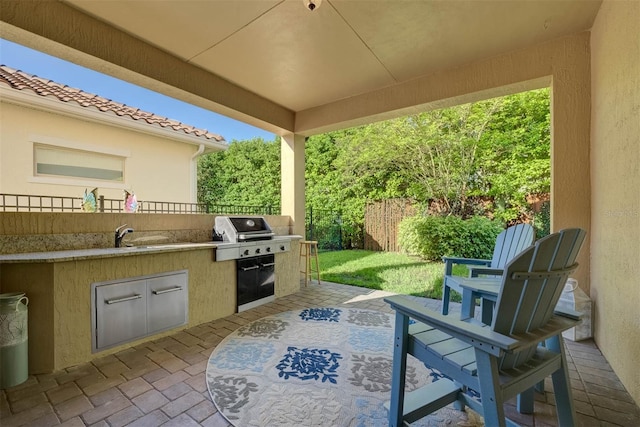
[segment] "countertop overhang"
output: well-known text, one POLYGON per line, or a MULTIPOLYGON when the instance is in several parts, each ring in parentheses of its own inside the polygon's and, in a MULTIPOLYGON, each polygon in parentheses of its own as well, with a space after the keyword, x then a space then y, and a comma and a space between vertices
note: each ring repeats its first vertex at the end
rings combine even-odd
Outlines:
MULTIPOLYGON (((187 242, 181 243, 171 243, 143 246, 137 246, 114 248, 100 248, 54 251, 50 251, 23 253, 9 254, 0 255, 0 264, 5 263, 47 263, 73 261, 100 258, 104 258, 134 256, 168 252, 174 252, 238 247, 243 243, 234 243, 215 241, 210 242, 192 243, 187 242)), ((275 236, 273 240, 286 240, 301 239, 303 236, 295 235, 288 235, 286 236, 275 236)))

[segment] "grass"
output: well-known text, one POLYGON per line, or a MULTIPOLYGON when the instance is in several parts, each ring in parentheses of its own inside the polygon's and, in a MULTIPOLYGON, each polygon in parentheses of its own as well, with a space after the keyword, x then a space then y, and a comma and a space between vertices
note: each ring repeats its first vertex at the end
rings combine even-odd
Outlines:
MULTIPOLYGON (((349 250, 347 251, 321 252, 319 256, 321 279, 327 281, 403 294, 439 299, 441 298, 444 267, 442 262, 425 261, 419 258, 398 253, 378 252, 359 250, 349 250)), ((454 269, 454 274, 466 275, 466 267, 457 265, 454 269)), ((460 301, 459 295, 452 293, 452 301, 460 301)))

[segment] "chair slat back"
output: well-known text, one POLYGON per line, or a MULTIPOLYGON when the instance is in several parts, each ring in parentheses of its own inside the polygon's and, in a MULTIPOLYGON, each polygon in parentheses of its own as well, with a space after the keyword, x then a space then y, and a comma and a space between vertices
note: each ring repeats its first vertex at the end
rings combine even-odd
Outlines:
POLYGON ((491 268, 502 268, 512 259, 526 248, 532 244, 534 239, 534 231, 532 226, 528 224, 517 224, 506 229, 500 233, 496 239, 496 242, 491 263, 491 268))
MULTIPOLYGON (((586 234, 582 229, 565 229, 539 240, 535 245, 528 248, 506 265, 493 319, 492 330, 505 335, 522 335, 542 327, 550 320, 570 273, 577 267, 575 261, 586 234), (520 278, 514 278, 514 273, 519 273, 520 278)), ((506 355, 501 362, 501 368, 513 368, 525 363, 535 352, 535 347, 524 352, 506 355)))

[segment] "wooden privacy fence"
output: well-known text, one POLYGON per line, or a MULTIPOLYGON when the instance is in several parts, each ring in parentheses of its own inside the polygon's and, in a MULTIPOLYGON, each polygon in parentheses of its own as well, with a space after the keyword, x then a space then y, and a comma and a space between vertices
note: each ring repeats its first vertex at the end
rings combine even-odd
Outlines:
MULTIPOLYGON (((410 199, 388 199, 386 200, 369 202, 365 207, 364 224, 364 249, 368 250, 377 251, 399 252, 400 248, 398 244, 398 227, 400 222, 406 217, 416 216, 417 212, 417 208, 410 199)), ((544 205, 549 203, 550 195, 546 194, 528 195, 526 200, 529 204, 530 214, 508 225, 522 222, 533 223, 534 217, 531 215, 540 213, 544 205)), ((432 205, 430 212, 434 210, 432 205)), ((544 235, 548 234, 548 229, 544 235)))
POLYGON ((386 200, 378 201, 368 203, 365 210, 364 250, 396 252, 400 250, 397 237, 399 224, 406 216, 414 216, 416 213, 416 209, 409 199, 390 199, 386 200))

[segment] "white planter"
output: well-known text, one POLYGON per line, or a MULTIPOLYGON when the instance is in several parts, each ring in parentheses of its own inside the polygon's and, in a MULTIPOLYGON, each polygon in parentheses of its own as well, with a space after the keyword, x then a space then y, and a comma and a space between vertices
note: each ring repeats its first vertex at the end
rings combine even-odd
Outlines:
POLYGON ((580 324, 575 327, 563 332, 563 337, 573 341, 578 341, 590 338, 592 337, 592 303, 590 299, 578 286, 577 279, 569 278, 566 284, 557 306, 561 308, 567 308, 582 313, 582 320, 580 324))

